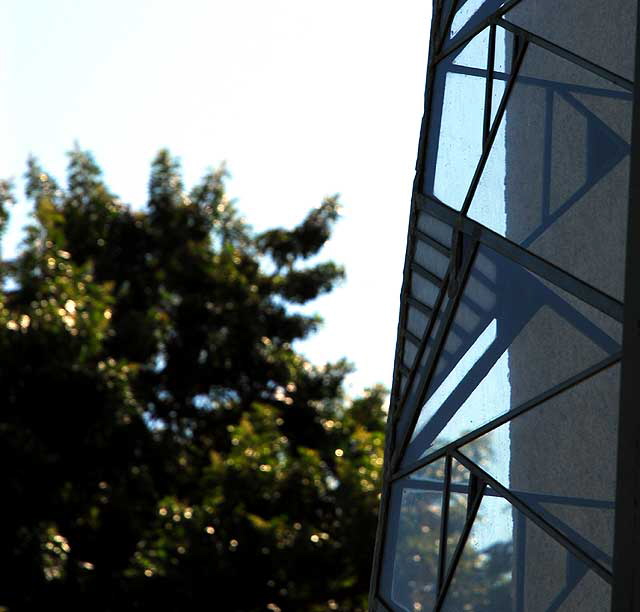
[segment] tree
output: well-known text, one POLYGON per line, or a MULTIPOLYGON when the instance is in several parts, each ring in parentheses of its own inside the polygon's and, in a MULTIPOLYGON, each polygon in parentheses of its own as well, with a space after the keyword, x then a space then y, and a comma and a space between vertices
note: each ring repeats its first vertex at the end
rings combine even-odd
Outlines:
MULTIPOLYGON (((346 361, 318 366, 310 364, 292 345, 317 330, 322 320, 294 312, 290 306, 305 303, 332 289, 344 273, 334 262, 307 263, 322 249, 338 216, 338 197, 328 197, 296 227, 255 234, 242 219, 224 190, 225 168, 209 172, 189 193, 184 189, 177 161, 162 150, 153 161, 146 208, 138 210, 124 204, 107 188, 92 155, 77 148, 70 153, 66 186, 61 186, 30 158, 25 191, 35 210, 20 254, 0 266, 4 289, 0 297, 0 379, 5 399, 0 416, 0 449, 5 500, 0 529, 4 549, 0 601, 12 611, 48 609, 122 610, 365 610, 382 461, 385 389, 377 386, 350 404, 341 387, 350 366, 346 361)), ((3 182, 0 186, 0 228, 5 229, 12 192, 3 182)))

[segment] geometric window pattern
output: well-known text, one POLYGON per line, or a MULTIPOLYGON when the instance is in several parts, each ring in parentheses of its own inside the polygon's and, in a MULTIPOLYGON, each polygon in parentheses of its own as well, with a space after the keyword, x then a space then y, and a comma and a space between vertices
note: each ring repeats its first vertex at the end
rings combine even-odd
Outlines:
POLYGON ((425 107, 410 220, 387 436, 382 498, 370 594, 370 610, 418 612, 608 611, 611 604, 626 235, 628 213, 636 3, 630 0, 440 0, 434 3, 425 107))

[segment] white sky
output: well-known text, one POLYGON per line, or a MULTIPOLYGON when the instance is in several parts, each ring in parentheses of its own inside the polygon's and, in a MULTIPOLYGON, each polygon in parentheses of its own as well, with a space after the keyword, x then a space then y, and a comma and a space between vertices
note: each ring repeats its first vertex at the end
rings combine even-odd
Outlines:
MULTIPOLYGON (((342 193, 343 217, 323 255, 346 265, 348 278, 342 287, 311 305, 326 319, 322 332, 299 347, 315 363, 347 356, 359 370, 349 379, 352 393, 378 381, 390 385, 407 223, 424 91, 431 0, 326 0, 321 3, 302 0, 182 0, 176 3, 163 0, 8 0, 0 14, 0 130, 0 177, 21 177, 29 151, 34 153, 52 174, 63 179, 67 152, 75 141, 93 151, 110 187, 125 201, 139 207, 145 200, 150 160, 158 149, 165 146, 181 158, 188 187, 210 167, 225 159, 233 176, 228 185, 229 194, 256 229, 297 223, 325 194, 342 193)), ((15 250, 27 210, 23 204, 18 206, 3 251, 8 254, 15 250)))

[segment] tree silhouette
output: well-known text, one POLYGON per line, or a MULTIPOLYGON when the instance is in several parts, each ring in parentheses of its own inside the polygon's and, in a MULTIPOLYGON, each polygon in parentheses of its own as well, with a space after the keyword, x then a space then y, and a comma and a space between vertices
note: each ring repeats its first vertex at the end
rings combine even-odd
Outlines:
MULTIPOLYGON (((70 153, 66 186, 61 186, 30 158, 25 191, 35 210, 19 256, 1 265, 3 285, 0 307, 0 382, 5 396, 0 415, 0 453, 4 499, 0 530, 3 546, 0 603, 12 610, 175 610, 274 611, 365 610, 382 462, 385 390, 378 386, 350 404, 341 387, 350 366, 346 361, 318 366, 309 363, 292 345, 319 329, 320 318, 292 312, 291 304, 303 304, 332 289, 344 273, 334 262, 304 263, 322 249, 338 216, 338 197, 328 197, 292 230, 279 228, 256 235, 242 219, 225 192, 223 168, 209 172, 191 191, 185 191, 176 160, 162 150, 152 163, 147 206, 138 210, 124 204, 108 189, 92 156, 77 148, 70 153)), ((0 226, 5 229, 12 192, 7 182, 0 184, 0 226)))

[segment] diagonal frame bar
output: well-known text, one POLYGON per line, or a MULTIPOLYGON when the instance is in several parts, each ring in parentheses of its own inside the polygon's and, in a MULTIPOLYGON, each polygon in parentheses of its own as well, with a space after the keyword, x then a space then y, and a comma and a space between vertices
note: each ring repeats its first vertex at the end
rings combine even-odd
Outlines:
POLYGON ((445 455, 471 442, 545 402, 565 392, 596 375, 619 363, 622 357, 622 351, 604 359, 599 362, 526 402, 520 406, 492 420, 486 424, 470 432, 454 441, 427 455, 423 458, 397 471, 390 476, 391 482, 404 477, 418 470, 445 455))
POLYGON ((499 482, 467 457, 458 451, 453 451, 452 456, 478 477, 540 528, 585 564, 607 582, 611 584, 613 580, 612 573, 580 548, 556 528, 550 524, 535 511, 513 494, 499 482))
POLYGON ((450 563, 449 569, 444 579, 434 608, 434 612, 440 612, 449 588, 466 544, 482 500, 486 486, 484 482, 481 482, 478 492, 471 505, 469 511, 466 521, 450 563))
POLYGON ((488 48, 487 69, 485 89, 485 103, 484 110, 483 133, 483 142, 486 143, 490 132, 492 103, 493 84, 495 57, 496 35, 496 27, 493 23, 490 27, 488 48))
POLYGON ((591 72, 628 91, 633 91, 633 83, 627 79, 564 48, 548 40, 514 24, 505 19, 504 15, 522 0, 516 0, 506 3, 494 13, 481 21, 471 30, 449 47, 440 51, 433 59, 433 66, 461 48, 488 26, 493 24, 498 25, 518 34, 530 42, 546 49, 591 72))
POLYGON ((437 582, 438 594, 442 589, 445 577, 446 565, 447 545, 448 523, 450 503, 451 481, 452 457, 447 455, 445 461, 444 486, 442 501, 440 539, 438 565, 438 578, 437 582))
POLYGON ((602 67, 544 38, 514 24, 503 18, 494 21, 499 25, 525 40, 555 54, 572 63, 628 91, 633 91, 633 82, 602 67))
POLYGON ((483 150, 463 204, 460 215, 466 217, 485 166, 489 156, 496 136, 501 124, 504 113, 518 76, 519 70, 525 55, 528 44, 525 40, 515 57, 513 68, 505 89, 502 99, 496 113, 493 124, 487 135, 483 146, 483 150))
MULTIPOLYGON (((466 281, 477 251, 477 242, 474 241, 471 250, 463 266, 460 276, 460 282, 455 293, 448 302, 447 307, 432 350, 425 368, 426 373, 419 390, 415 407, 410 421, 404 432, 402 440, 391 459, 391 464, 393 471, 397 468, 409 442, 420 412, 421 405, 435 370, 441 352, 457 309, 458 303, 466 285, 466 281)), ((419 367, 420 358, 416 358, 414 370, 419 367)))
POLYGON ((618 321, 623 322, 623 304, 614 298, 581 280, 564 270, 467 217, 461 219, 458 212, 450 208, 433 196, 415 194, 415 198, 419 207, 440 220, 460 230, 504 256, 521 265, 527 269, 618 321))

